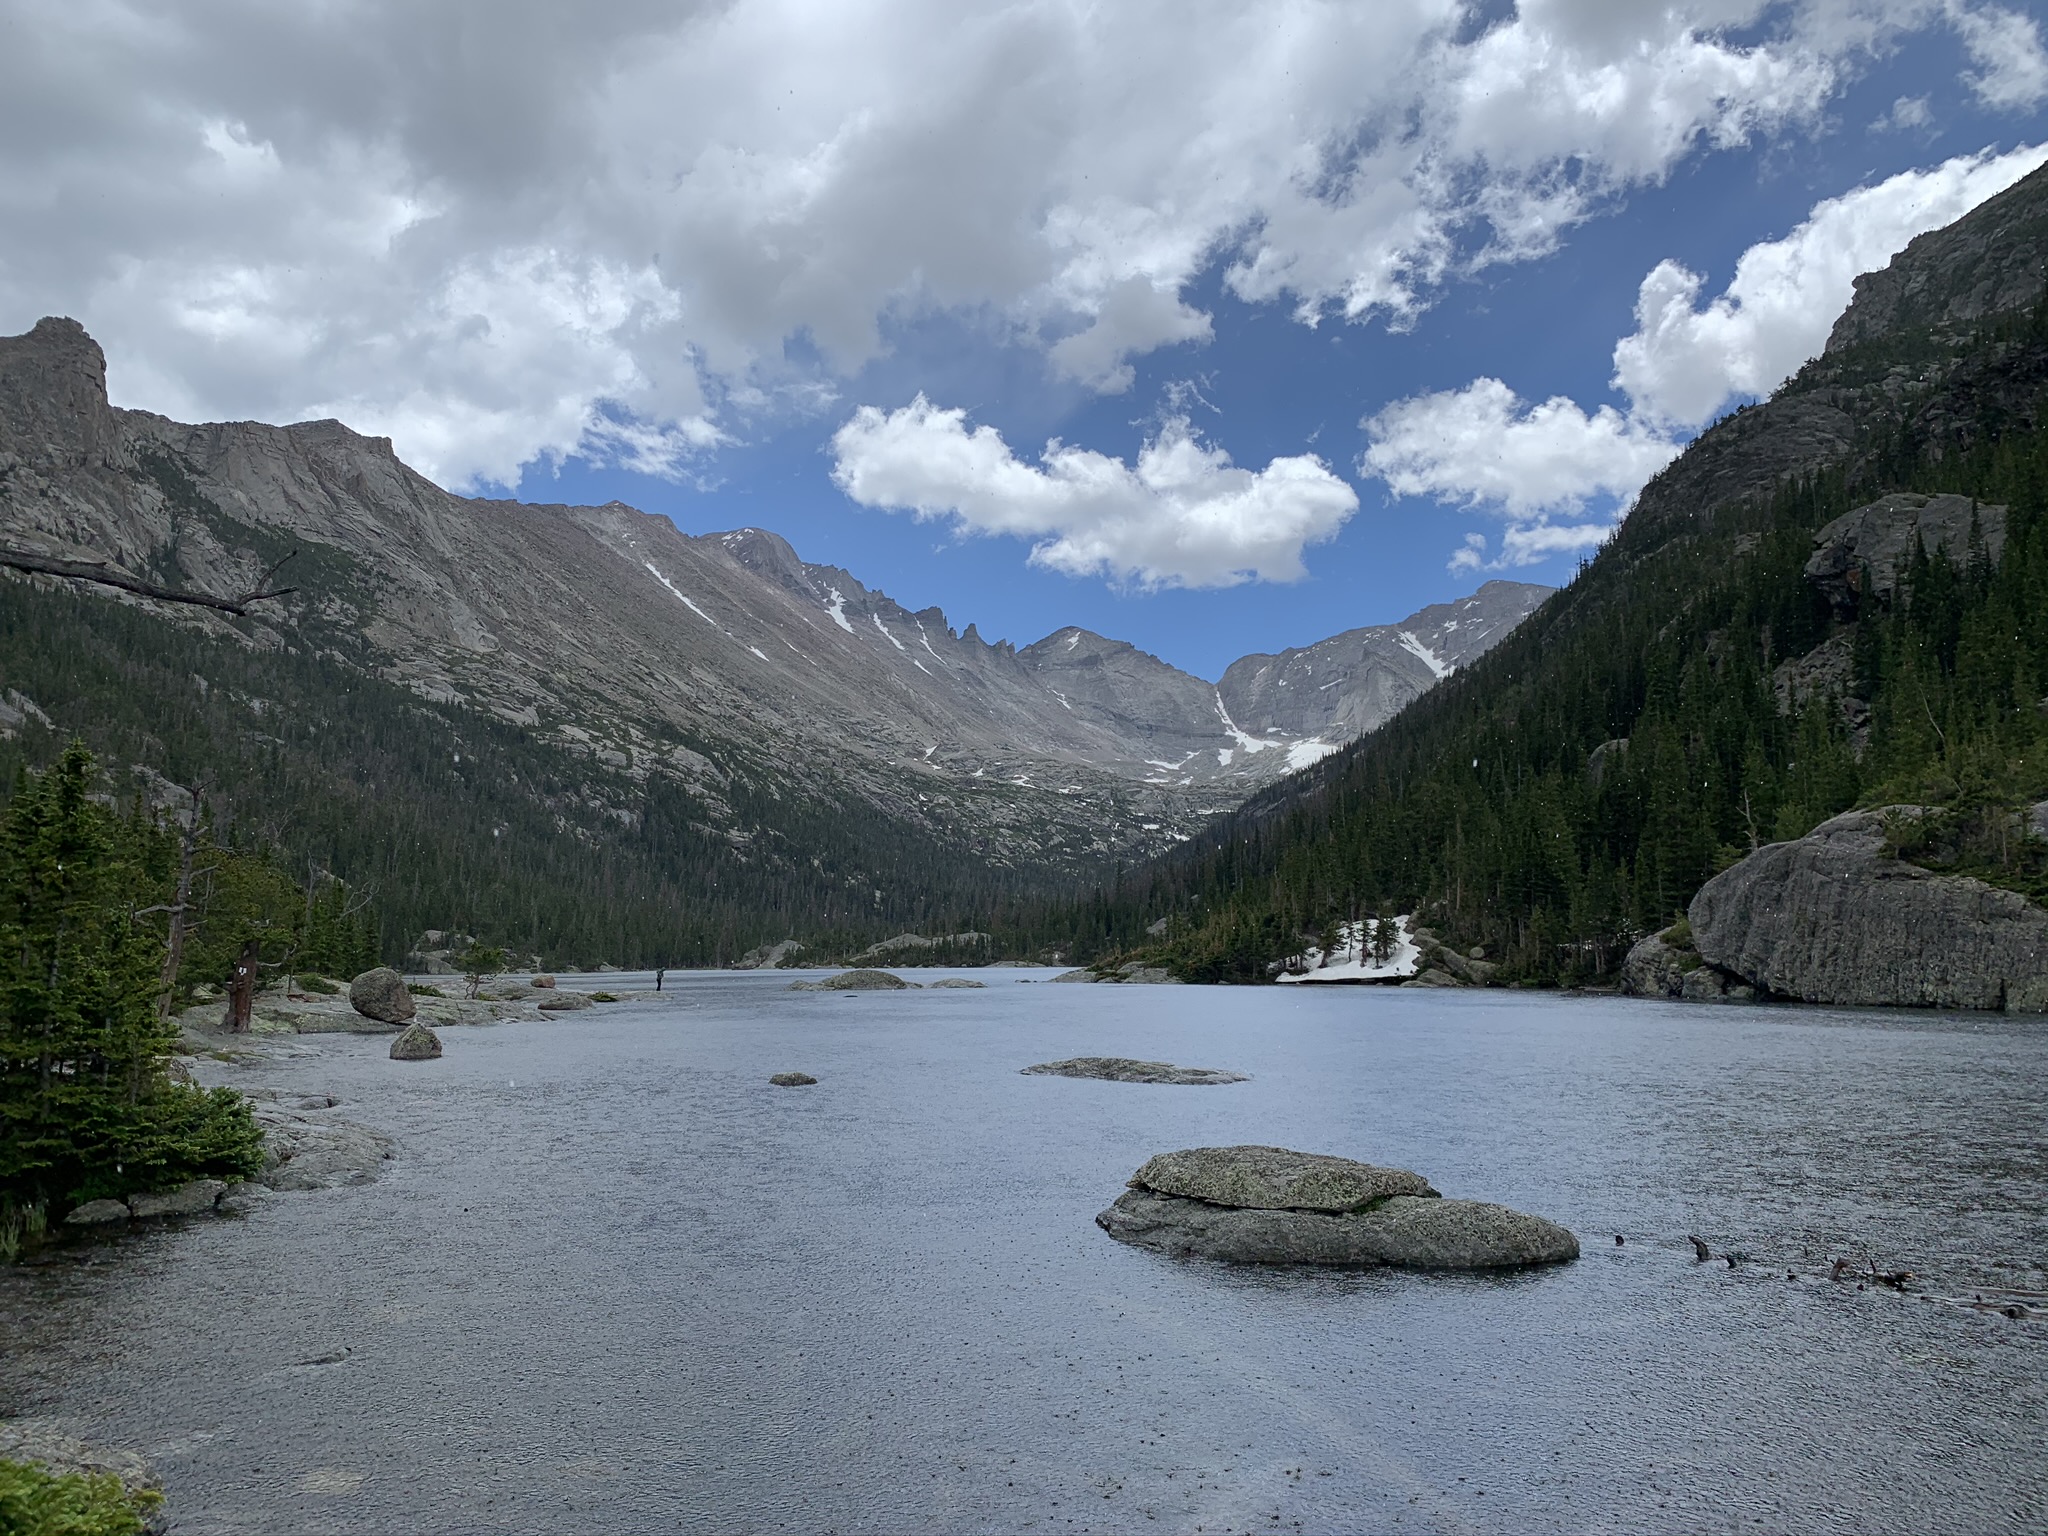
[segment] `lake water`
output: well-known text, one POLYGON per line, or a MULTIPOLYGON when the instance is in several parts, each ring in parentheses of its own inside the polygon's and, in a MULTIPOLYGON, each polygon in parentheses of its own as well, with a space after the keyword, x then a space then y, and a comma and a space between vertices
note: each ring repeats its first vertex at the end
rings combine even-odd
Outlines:
POLYGON ((1932 1289, 2041 1288, 2048 1257, 2048 1030, 1998 1018, 1863 1014, 1413 990, 1053 987, 996 969, 986 991, 792 995, 789 973, 671 976, 665 996, 535 1023, 445 1030, 442 1061, 394 1064, 381 1037, 304 1036, 302 1057, 220 1073, 243 1084, 332 1092, 400 1146, 376 1185, 276 1198, 252 1215, 139 1232, 0 1277, 0 1412, 36 1414, 157 1458, 179 1532, 1217 1532, 2034 1531, 2048 1529, 2048 1326, 1824 1279, 1837 1255, 1916 1271, 1932 1289), (1165 1258, 1111 1242, 1091 1221, 1147 1155, 1181 1146, 1263 1141, 1414 1167, 1447 1194, 1495 1199, 1565 1222, 1585 1247, 1577 1264, 1505 1277, 1246 1270, 1165 1258), (1079 1054, 1130 1055, 1253 1074, 1231 1087, 1154 1087, 1018 1075, 1024 1065, 1079 1054), (1752 1256, 1741 1268, 1695 1264, 1687 1233, 1752 1256), (781 1069, 813 1072, 817 1088, 771 1089, 781 1069))

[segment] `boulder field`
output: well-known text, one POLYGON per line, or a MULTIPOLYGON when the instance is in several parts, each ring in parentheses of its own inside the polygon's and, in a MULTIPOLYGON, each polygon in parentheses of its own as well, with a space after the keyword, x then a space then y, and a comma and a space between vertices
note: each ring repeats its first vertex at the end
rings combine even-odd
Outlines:
POLYGON ((1095 1221, 1118 1241, 1171 1254, 1243 1263, 1462 1270, 1522 1267, 1575 1260, 1580 1254, 1576 1236, 1553 1222, 1496 1204, 1441 1197, 1425 1178, 1410 1171, 1264 1145, 1191 1149, 1159 1155, 1140 1168, 1124 1194, 1095 1221))

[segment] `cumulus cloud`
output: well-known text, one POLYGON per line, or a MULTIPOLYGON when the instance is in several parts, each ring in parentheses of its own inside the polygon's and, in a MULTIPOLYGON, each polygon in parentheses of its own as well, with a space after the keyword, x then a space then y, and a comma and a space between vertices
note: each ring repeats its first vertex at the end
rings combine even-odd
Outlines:
POLYGON ((1398 496, 1430 496, 1447 503, 1495 508, 1518 521, 1557 511, 1576 511, 1594 495, 1629 496, 1675 455, 1676 443, 1606 405, 1589 414, 1564 396, 1529 406, 1498 378, 1480 378, 1461 390, 1427 394, 1396 402, 1361 423, 1372 439, 1360 462, 1361 471, 1384 480, 1398 496))
POLYGON ((1303 548, 1332 538, 1358 506, 1355 491, 1315 456, 1279 457, 1257 472, 1232 466, 1229 455, 1200 441, 1185 418, 1170 418, 1131 463, 1051 441, 1035 466, 1018 458, 992 426, 968 427, 965 410, 939 408, 921 396, 892 413, 864 406, 834 435, 834 479, 850 498, 865 506, 911 512, 921 520, 949 517, 961 532, 1032 538, 1031 563, 1077 576, 1099 574, 1145 586, 1226 587, 1252 579, 1286 582, 1303 577, 1303 548))
POLYGON ((2048 99, 2048 51, 2044 48, 2037 20, 1997 6, 1967 7, 1951 0, 1947 10, 1977 71, 1967 79, 1980 100, 1992 108, 2009 111, 2032 109, 2048 99))
MULTIPOLYGON (((1878 269, 1919 233, 1944 226, 2048 161, 2048 145, 1955 158, 1931 170, 1905 173, 1819 204, 1790 235, 1746 249, 1725 292, 1702 305, 1704 279, 1673 260, 1660 263, 1641 283, 1636 310, 1638 329, 1615 345, 1613 384, 1630 398, 1627 411, 1603 404, 1590 413, 1562 395, 1531 406, 1498 378, 1480 378, 1464 388, 1399 400, 1361 422, 1371 440, 1358 469, 1385 482, 1397 496, 1423 496, 1500 515, 1508 522, 1493 568, 1529 563, 1596 546, 1613 528, 1612 522, 1556 523, 1553 516, 1579 514, 1594 498, 1609 497, 1623 512, 1643 485, 1678 452, 1689 435, 1736 398, 1766 396, 1822 348, 1860 273, 1878 269)), ((1486 565, 1487 538, 1474 533, 1450 557, 1454 572, 1486 565)))
MULTIPOLYGON (((1605 0, 1530 0, 1476 28, 1464 0, 1378 0, 1372 5, 1145 0, 1095 8, 1035 0, 989 9, 925 0, 595 0, 569 9, 528 0, 352 0, 347 4, 0 0, 0 310, 23 326, 43 312, 74 313, 107 340, 122 401, 187 415, 280 418, 343 409, 451 484, 507 478, 532 459, 604 447, 606 425, 630 417, 662 436, 652 462, 672 464, 717 436, 723 403, 827 389, 881 350, 889 321, 939 310, 991 315, 1063 373, 1101 391, 1128 388, 1134 357, 1209 335, 1187 285, 1214 268, 1244 300, 1285 304, 1298 318, 1412 321, 1460 262, 1519 259, 1553 248, 1559 230, 1699 152, 1814 122, 1863 52, 1943 19, 1931 0, 1682 0, 1648 7, 1605 0)), ((2029 101, 2023 17, 1979 6, 1955 10, 1987 102, 2029 101)))
POLYGON ((1636 307, 1637 330, 1615 348, 1614 384, 1630 396, 1635 414, 1656 424, 1697 428, 1735 398, 1764 396, 1820 351, 1835 320, 1852 297, 1854 276, 1881 267, 1916 235, 1946 225, 2048 161, 2048 144, 2003 153, 1961 156, 1925 172, 1909 172, 1822 202, 1785 238, 1753 245, 1741 256, 1726 291, 1702 305, 1704 278, 1674 261, 1661 262, 1642 282, 1636 307))

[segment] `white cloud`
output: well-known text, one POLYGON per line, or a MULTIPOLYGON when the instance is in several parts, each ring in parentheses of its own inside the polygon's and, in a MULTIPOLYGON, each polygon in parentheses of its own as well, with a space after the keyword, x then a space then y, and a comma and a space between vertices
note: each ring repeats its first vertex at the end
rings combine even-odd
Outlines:
POLYGON ((1594 495, 1627 498, 1677 453, 1677 443, 1606 405, 1589 414, 1567 398, 1555 397, 1532 407, 1496 378, 1480 378, 1461 390, 1427 394, 1396 402, 1361 423, 1372 439, 1360 462, 1360 471, 1383 479, 1398 496, 1430 496, 1444 502, 1497 509, 1519 523, 1560 511, 1577 512, 1594 495))
POLYGON ((2048 144, 1997 154, 1962 155, 1926 172, 1908 172, 1818 204, 1803 223, 1783 239, 1755 244, 1742 254, 1727 290, 1702 307, 1703 278, 1675 261, 1663 261, 1642 281, 1636 308, 1638 330, 1616 346, 1614 384, 1630 396, 1636 413, 1654 423, 1697 428, 1735 398, 1766 395, 1820 351, 1835 320, 1852 296, 1855 275, 1882 267, 1917 234, 1946 225, 2048 160, 2048 144))
MULTIPOLYGON (((522 462, 575 451, 630 415, 679 449, 712 438, 720 401, 825 391, 881 348, 887 321, 939 309, 991 316, 1093 389, 1128 388, 1132 358, 1209 334, 1187 285, 1217 264, 1243 299, 1286 303, 1299 317, 1412 320, 1461 261, 1523 258, 1551 249, 1561 228, 1707 148, 1814 123, 1863 52, 1942 19, 1929 0, 1528 1, 1475 37, 1464 1, 1146 0, 1093 8, 1049 0, 965 9, 939 0, 596 0, 569 9, 521 0, 362 0, 322 6, 215 0, 142 8, 128 0, 0 1, 0 315, 76 314, 106 341, 122 401, 190 416, 290 417, 342 409, 450 483, 508 478, 522 462), (785 360, 793 336, 824 358, 816 369, 785 360)), ((2003 102, 2025 99, 2024 67, 1982 58, 1979 90, 2003 102)), ((1956 11, 1966 38, 2021 36, 2009 11, 1956 11)))
POLYGON ((1874 121, 1871 128, 1881 131, 1893 130, 1908 131, 1930 126, 1933 121, 1933 114, 1927 97, 1902 97, 1897 98, 1888 112, 1874 121))
MULTIPOLYGON (((1562 395, 1530 406, 1497 378, 1481 378, 1460 390, 1426 394, 1396 401, 1360 423, 1372 439, 1358 466, 1401 496, 1423 496, 1499 514, 1509 522, 1492 568, 1528 564, 1597 545, 1614 527, 1606 522, 1554 523, 1553 515, 1579 513, 1593 497, 1611 497, 1625 509, 1645 482, 1679 452, 1685 437, 1737 396, 1766 396, 1818 351, 1853 292, 1854 276, 1881 267, 1916 235, 1952 222, 2048 160, 2048 144, 2011 152, 1957 157, 1927 172, 1909 172, 1821 203, 1787 238, 1753 245, 1740 257, 1729 289, 1702 308, 1703 279, 1676 262, 1663 261, 1642 281, 1637 304, 1638 331, 1616 345, 1614 384, 1631 398, 1627 412, 1605 404, 1590 413, 1562 395)), ((1452 571, 1475 570, 1485 563, 1486 538, 1474 533, 1450 557, 1452 571)))
POLYGON ((2044 47, 2036 19, 1996 6, 1968 7, 1950 0, 1947 12, 1977 70, 1967 81, 1986 106, 2005 111, 2029 110, 2048 99, 2048 52, 2044 47))
POLYGON ((1201 442, 1184 418, 1171 419, 1141 449, 1133 466, 1099 453, 1050 442, 1037 466, 1019 460, 992 426, 968 427, 964 410, 938 408, 922 397, 892 413, 864 406, 834 435, 834 479, 852 500, 866 506, 912 512, 921 520, 950 517, 960 531, 1034 539, 1031 562, 1075 576, 1100 574, 1146 586, 1222 587, 1253 579, 1288 582, 1304 576, 1303 548, 1332 538, 1358 506, 1355 491, 1315 456, 1280 457, 1258 472, 1232 467, 1228 455, 1201 442))

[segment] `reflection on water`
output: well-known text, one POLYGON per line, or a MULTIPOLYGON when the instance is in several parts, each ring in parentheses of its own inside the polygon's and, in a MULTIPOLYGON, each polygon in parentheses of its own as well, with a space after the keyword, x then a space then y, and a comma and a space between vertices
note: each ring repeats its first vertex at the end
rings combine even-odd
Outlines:
POLYGON ((307 1036, 303 1058, 225 1073, 229 1081, 331 1091, 402 1146, 378 1185, 276 1199, 249 1218, 136 1233, 62 1262, 0 1276, 0 1406, 157 1455, 180 1530, 195 1532, 976 1531, 2038 1531, 2048 1524, 2048 1326, 1821 1279, 1837 1255, 1916 1271, 1943 1292, 2039 1286, 2048 1254, 2048 1033, 2007 1021, 1370 990, 1049 987, 990 970, 988 991, 791 995, 783 975, 671 976, 664 997, 531 1024, 445 1031, 441 1062, 393 1064, 379 1038, 307 1036), (1576 1266, 1503 1278, 1275 1272, 1171 1261, 1108 1241, 1091 1222, 1145 1156, 1174 1146, 1273 1142, 1416 1167, 1448 1194, 1494 1198, 1566 1222, 1586 1246, 1576 1266), (1082 1054, 1126 1055, 1253 1073, 1233 1087, 1180 1089, 1019 1075, 1032 1062, 1082 1054), (1752 1256, 1738 1269, 1693 1263, 1687 1232, 1752 1256), (815 1089, 769 1088, 781 1069, 817 1074, 815 1089))

